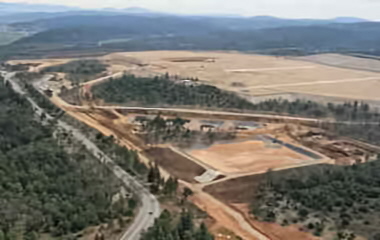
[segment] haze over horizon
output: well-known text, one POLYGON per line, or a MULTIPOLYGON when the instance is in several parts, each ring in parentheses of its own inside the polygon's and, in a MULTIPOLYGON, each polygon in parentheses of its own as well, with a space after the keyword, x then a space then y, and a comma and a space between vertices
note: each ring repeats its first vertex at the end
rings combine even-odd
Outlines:
POLYGON ((371 20, 380 20, 380 15, 377 9, 380 9, 380 1, 372 0, 348 0, 339 2, 328 0, 239 0, 232 1, 208 0, 131 0, 127 1, 123 0, 110 0, 106 2, 98 0, 0 0, 0 2, 61 5, 77 7, 89 9, 104 8, 122 8, 139 7, 161 12, 181 14, 210 15, 230 15, 253 16, 267 15, 285 18, 303 18, 326 19, 345 16, 363 18, 371 20))

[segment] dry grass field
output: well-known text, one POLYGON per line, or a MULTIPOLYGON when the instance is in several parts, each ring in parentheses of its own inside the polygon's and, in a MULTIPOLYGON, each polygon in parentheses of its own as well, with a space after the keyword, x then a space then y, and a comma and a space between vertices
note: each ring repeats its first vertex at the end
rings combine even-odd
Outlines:
MULTIPOLYGON (((317 55, 300 58, 289 59, 282 57, 278 57, 248 54, 236 52, 202 52, 180 51, 148 51, 144 52, 128 52, 114 53, 97 58, 110 66, 107 73, 112 74, 125 71, 140 76, 153 76, 167 73, 185 78, 192 78, 197 77, 201 82, 217 86, 221 88, 251 96, 262 96, 275 94, 292 93, 310 94, 348 99, 371 100, 380 100, 378 92, 380 88, 380 72, 373 72, 380 67, 380 60, 368 59, 332 54, 317 55)), ((9 63, 42 63, 34 71, 40 70, 45 67, 64 63, 73 59, 43 59, 36 60, 13 61, 9 63)))
POLYGON ((361 57, 357 57, 345 55, 335 54, 318 54, 316 55, 311 55, 302 57, 298 57, 295 59, 301 60, 318 63, 326 65, 354 69, 367 71, 380 72, 380 59, 375 56, 367 56, 372 58, 364 57, 366 56, 361 57))
MULTIPOLYGON (((201 52, 179 51, 152 51, 148 52, 115 53, 103 57, 103 60, 119 69, 124 69, 136 74, 153 75, 159 73, 163 74, 167 72, 173 75, 178 75, 182 77, 197 77, 203 82, 229 90, 256 96, 262 95, 295 92, 337 97, 357 99, 380 100, 377 90, 380 89, 380 73, 329 66, 302 60, 293 60, 282 57, 277 57, 246 54, 234 52, 201 52)), ((355 59, 361 62, 361 58, 348 57, 352 63, 355 59)), ((343 61, 346 56, 340 56, 339 61, 343 61)))

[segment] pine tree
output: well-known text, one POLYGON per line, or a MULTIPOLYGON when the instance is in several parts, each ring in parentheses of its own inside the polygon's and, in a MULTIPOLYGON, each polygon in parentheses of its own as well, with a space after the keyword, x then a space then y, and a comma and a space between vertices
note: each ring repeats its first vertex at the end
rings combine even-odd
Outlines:
POLYGON ((201 223, 200 227, 196 234, 196 240, 213 240, 213 236, 209 233, 207 228, 205 224, 203 223, 201 223))

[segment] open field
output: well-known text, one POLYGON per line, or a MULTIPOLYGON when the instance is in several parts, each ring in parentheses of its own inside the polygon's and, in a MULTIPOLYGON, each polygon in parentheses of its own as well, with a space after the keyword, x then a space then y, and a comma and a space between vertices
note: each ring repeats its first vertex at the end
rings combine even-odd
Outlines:
POLYGON ((196 149, 188 151, 190 155, 203 162, 224 173, 241 173, 256 173, 266 171, 269 169, 279 168, 294 165, 306 163, 314 160, 310 158, 290 150, 284 147, 278 146, 274 147, 266 146, 267 143, 260 141, 250 140, 250 141, 212 145, 211 147, 203 149, 196 149))
POLYGON ((367 71, 380 72, 380 59, 375 59, 376 57, 371 58, 359 57, 350 56, 346 55, 334 54, 320 54, 314 55, 294 58, 297 59, 317 63, 326 65, 352 69, 361 70, 367 71))
MULTIPOLYGON (((130 66, 134 62, 138 63, 129 72, 138 74, 143 70, 146 75, 151 75, 168 73, 184 77, 196 77, 205 83, 217 86, 224 89, 256 96, 262 95, 295 92, 356 99, 380 100, 376 90, 380 88, 380 73, 328 66, 306 61, 286 59, 281 57, 266 56, 245 54, 233 52, 229 53, 221 52, 158 51, 148 52, 115 53, 102 57, 110 64, 130 66)), ((360 61, 362 58, 348 57, 360 61)), ((338 55, 341 59, 346 57, 338 55)), ((345 66, 342 64, 336 66, 345 66)))

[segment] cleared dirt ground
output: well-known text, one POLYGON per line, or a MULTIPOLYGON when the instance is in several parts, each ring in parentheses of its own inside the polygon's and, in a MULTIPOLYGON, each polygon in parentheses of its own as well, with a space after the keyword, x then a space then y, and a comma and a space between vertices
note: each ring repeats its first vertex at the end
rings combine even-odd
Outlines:
POLYGON ((220 200, 244 216, 245 220, 261 232, 263 232, 272 240, 314 240, 319 239, 307 233, 299 231, 298 226, 291 226, 283 227, 277 224, 256 221, 250 213, 249 206, 254 198, 255 194, 255 189, 259 186, 260 182, 264 175, 254 175, 245 177, 237 178, 211 185, 204 188, 204 191, 210 194, 214 197, 220 200))
POLYGON ((150 148, 144 152, 149 158, 155 161, 172 175, 187 182, 195 183, 194 177, 198 176, 204 173, 205 169, 195 163, 180 155, 167 148, 150 148))
POLYGON ((264 175, 260 174, 258 175, 253 175, 244 177, 236 178, 211 185, 205 187, 204 190, 212 195, 217 198, 228 204, 237 204, 248 203, 254 199, 256 189, 259 185, 264 175))
POLYGON ((267 147, 265 142, 260 141, 245 141, 247 142, 242 142, 222 144, 215 144, 208 148, 191 150, 187 152, 194 157, 207 164, 224 173, 256 173, 266 171, 269 169, 285 167, 291 165, 301 164, 313 160, 303 155, 299 154, 284 147, 276 148, 267 147))

